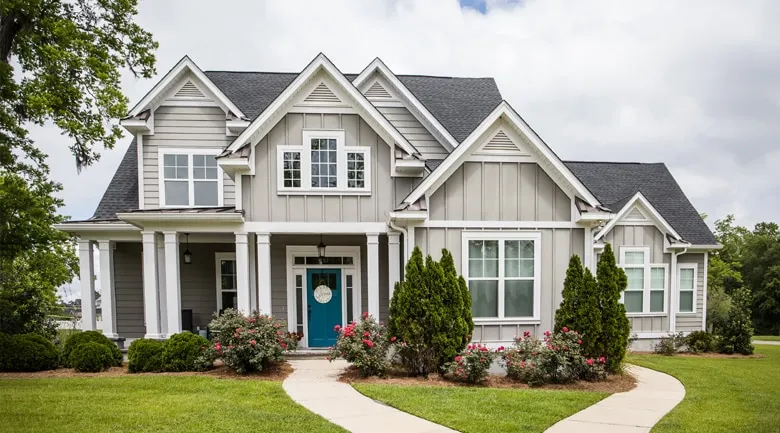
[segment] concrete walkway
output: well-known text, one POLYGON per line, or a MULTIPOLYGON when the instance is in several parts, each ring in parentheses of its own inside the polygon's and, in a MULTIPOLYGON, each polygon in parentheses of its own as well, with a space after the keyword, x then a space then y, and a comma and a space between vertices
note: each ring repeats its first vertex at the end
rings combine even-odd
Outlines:
POLYGON ((313 412, 322 416, 329 421, 355 433, 389 433, 393 432, 414 433, 454 433, 455 431, 369 399, 355 390, 348 384, 338 381, 338 376, 348 364, 342 360, 331 362, 321 359, 290 359, 290 363, 295 370, 283 383, 283 388, 292 399, 313 412))
POLYGON ((645 368, 631 365, 629 371, 637 380, 637 387, 627 392, 614 394, 599 402, 559 422, 548 429, 545 433, 589 433, 593 432, 606 433, 647 433, 665 415, 675 407, 685 397, 685 389, 681 383, 673 377, 666 374, 645 368))
POLYGON ((780 345, 780 341, 757 340, 756 340, 753 340, 752 342, 753 344, 762 345, 780 345))

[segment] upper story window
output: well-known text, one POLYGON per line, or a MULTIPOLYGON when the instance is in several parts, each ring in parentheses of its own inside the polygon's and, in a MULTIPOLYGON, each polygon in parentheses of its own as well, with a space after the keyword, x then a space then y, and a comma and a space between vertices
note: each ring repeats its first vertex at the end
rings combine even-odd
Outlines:
POLYGON ((620 265, 624 270, 627 277, 627 287, 623 294, 623 302, 627 313, 639 314, 666 313, 667 269, 667 265, 650 263, 650 247, 621 247, 620 254, 620 265))
POLYGON ((350 193, 363 194, 370 193, 370 147, 354 146, 345 146, 345 131, 317 130, 303 130, 302 146, 278 146, 278 191, 282 193, 335 193, 339 194, 350 193))
POLYGON ((162 207, 199 207, 222 206, 222 177, 216 161, 217 150, 206 149, 202 150, 192 149, 171 149, 159 148, 160 166, 160 203, 162 207))

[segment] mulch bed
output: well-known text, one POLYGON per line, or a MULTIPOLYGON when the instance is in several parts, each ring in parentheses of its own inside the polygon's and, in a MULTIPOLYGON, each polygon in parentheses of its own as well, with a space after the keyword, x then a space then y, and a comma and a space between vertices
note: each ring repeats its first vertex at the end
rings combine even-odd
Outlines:
POLYGON ((80 373, 70 368, 61 368, 54 370, 35 372, 0 372, 0 379, 8 379, 29 378, 34 379, 57 378, 68 378, 75 377, 79 378, 96 377, 149 376, 200 376, 213 377, 221 379, 256 380, 271 381, 283 381, 294 369, 286 362, 273 364, 260 372, 252 372, 245 375, 241 375, 230 369, 221 365, 211 370, 203 372, 172 372, 150 373, 128 373, 126 364, 121 367, 113 367, 106 371, 97 373, 80 373))
POLYGON ((499 388, 504 389, 537 389, 583 391, 614 393, 628 391, 636 387, 635 378, 627 373, 609 376, 606 381, 596 382, 581 381, 571 384, 550 384, 537 387, 531 387, 527 384, 515 381, 503 375, 491 375, 481 384, 475 385, 449 380, 438 374, 432 374, 426 377, 411 377, 398 370, 391 370, 384 378, 374 377, 362 378, 356 367, 350 367, 341 374, 339 381, 351 384, 357 383, 399 385, 449 387, 499 388))

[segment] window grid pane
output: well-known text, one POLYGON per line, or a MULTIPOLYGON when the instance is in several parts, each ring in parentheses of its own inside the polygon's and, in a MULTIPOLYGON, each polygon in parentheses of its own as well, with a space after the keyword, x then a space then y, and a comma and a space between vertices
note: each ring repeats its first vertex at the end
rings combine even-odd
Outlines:
POLYGON ((472 299, 472 315, 475 317, 480 317, 493 318, 498 316, 498 280, 477 280, 469 282, 469 288, 472 299))
POLYGON ((628 282, 627 286, 626 291, 644 291, 644 268, 626 268, 624 270, 627 277, 628 282))
POLYGON ((185 180, 189 178, 188 166, 189 168, 188 159, 188 155, 168 154, 163 155, 163 173, 164 179, 176 179, 185 180))
POLYGON ((283 182, 284 187, 291 187, 296 188, 301 187, 301 156, 300 152, 283 152, 283 182))
POLYGON ((365 188, 365 168, 364 153, 350 152, 347 155, 347 188, 365 188))
POLYGON ((314 188, 337 188, 337 176, 338 166, 337 162, 336 139, 334 138, 311 139, 311 186, 314 188))
POLYGON ((623 264, 631 265, 644 264, 644 252, 626 252, 624 257, 625 263, 623 264))

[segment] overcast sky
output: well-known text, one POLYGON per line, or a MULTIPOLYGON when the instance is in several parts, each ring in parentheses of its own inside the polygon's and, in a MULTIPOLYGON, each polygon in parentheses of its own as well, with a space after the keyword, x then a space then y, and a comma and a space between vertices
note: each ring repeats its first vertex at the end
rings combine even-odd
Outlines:
MULTIPOLYGON (((780 209, 780 58, 780 1, 731 1, 518 0, 506 1, 455 0, 311 1, 304 6, 298 1, 146 1, 142 1, 138 21, 160 42, 156 80, 124 79, 124 89, 133 105, 186 53, 204 70, 299 71, 321 50, 344 72, 359 72, 375 57, 381 57, 395 73, 495 77, 502 94, 563 159, 665 162, 697 209, 715 219, 734 212, 739 223, 750 225, 763 220, 776 220, 780 209)), ((131 139, 126 137, 114 150, 104 150, 101 161, 77 174, 67 141, 55 127, 36 129, 32 137, 49 155, 53 178, 64 185, 65 214, 80 220, 91 216, 131 139)))

